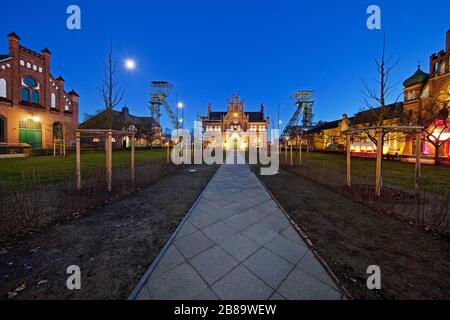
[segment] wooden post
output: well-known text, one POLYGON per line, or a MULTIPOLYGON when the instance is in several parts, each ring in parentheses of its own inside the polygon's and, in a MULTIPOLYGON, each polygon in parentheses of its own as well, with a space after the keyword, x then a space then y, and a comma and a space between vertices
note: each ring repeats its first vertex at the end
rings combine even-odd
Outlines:
POLYGON ((167 162, 169 165, 170 161, 170 142, 171 141, 167 142, 167 162))
POLYGON ((290 148, 290 166, 293 166, 293 152, 292 148, 293 148, 291 143, 290 148))
POLYGON ((349 134, 347 134, 346 141, 346 151, 347 169, 347 186, 350 187, 351 187, 351 135, 349 134))
POLYGON ((107 188, 109 192, 112 190, 112 132, 110 129, 107 133, 106 146, 106 172, 107 188))
POLYGON ((134 185, 135 181, 135 138, 134 133, 131 138, 131 184, 134 185))
POLYGON ((382 166, 383 146, 383 142, 382 140, 383 134, 382 130, 378 130, 377 133, 377 147, 376 168, 376 183, 375 188, 376 192, 376 196, 379 197, 381 196, 382 176, 382 166))
POLYGON ((81 190, 81 161, 80 142, 80 132, 77 131, 76 134, 76 184, 77 190, 81 190))
POLYGON ((300 140, 299 153, 299 164, 302 165, 302 140, 300 140))
POLYGON ((415 173, 415 191, 416 197, 420 197, 420 190, 421 184, 420 186, 421 166, 421 148, 422 150, 421 139, 422 135, 420 131, 419 133, 416 134, 416 152, 415 173))
POLYGON ((287 164, 287 142, 286 140, 285 145, 284 151, 285 155, 285 164, 287 164))

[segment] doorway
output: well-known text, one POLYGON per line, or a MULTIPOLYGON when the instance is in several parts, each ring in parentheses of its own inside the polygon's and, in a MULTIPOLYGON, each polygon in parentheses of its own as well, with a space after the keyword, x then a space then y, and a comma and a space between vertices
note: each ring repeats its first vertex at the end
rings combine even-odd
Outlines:
POLYGON ((19 122, 19 143, 25 143, 29 144, 32 148, 37 150, 42 148, 42 126, 40 122, 32 119, 26 119, 28 120, 23 120, 19 122))

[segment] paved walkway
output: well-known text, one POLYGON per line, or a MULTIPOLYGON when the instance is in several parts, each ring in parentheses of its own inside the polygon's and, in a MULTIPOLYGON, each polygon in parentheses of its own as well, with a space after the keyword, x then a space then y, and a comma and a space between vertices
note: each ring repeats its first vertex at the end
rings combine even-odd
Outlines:
POLYGON ((236 300, 329 299, 342 299, 343 295, 334 282, 310 251, 257 178, 246 165, 222 165, 219 169, 171 244, 138 292, 136 299, 236 300))

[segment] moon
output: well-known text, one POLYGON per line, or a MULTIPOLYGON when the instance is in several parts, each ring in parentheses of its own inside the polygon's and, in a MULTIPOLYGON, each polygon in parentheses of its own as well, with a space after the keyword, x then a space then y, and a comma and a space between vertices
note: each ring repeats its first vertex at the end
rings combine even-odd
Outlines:
POLYGON ((132 70, 136 69, 136 62, 132 59, 126 59, 125 62, 125 67, 126 69, 131 71, 132 70))

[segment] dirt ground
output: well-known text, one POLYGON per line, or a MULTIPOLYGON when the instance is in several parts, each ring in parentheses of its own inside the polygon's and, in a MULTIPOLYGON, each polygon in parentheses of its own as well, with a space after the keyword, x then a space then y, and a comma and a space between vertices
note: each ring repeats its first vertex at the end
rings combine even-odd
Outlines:
POLYGON ((189 168, 179 170, 177 174, 170 176, 119 201, 113 202, 80 217, 52 227, 44 231, 27 236, 12 247, 0 248, 0 298, 29 299, 126 299, 132 290, 206 185, 217 168, 213 166, 195 166, 196 172, 189 172, 189 168), (81 290, 69 291, 66 286, 67 275, 66 270, 69 265, 78 265, 81 270, 81 290))
POLYGON ((274 195, 288 213, 313 241, 315 248, 348 290, 357 299, 450 299, 450 239, 436 236, 391 217, 376 212, 362 204, 353 201, 321 185, 311 182, 281 169, 277 176, 261 176, 260 178, 274 195), (382 290, 371 291, 366 288, 367 270, 368 265, 378 265, 381 269, 382 290))

